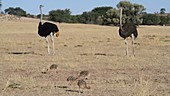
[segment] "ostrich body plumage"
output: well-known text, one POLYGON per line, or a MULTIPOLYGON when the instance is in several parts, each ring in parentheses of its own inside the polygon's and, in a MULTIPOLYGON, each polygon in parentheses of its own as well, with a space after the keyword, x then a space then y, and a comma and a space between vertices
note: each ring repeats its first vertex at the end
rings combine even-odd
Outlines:
POLYGON ((58 27, 54 24, 52 23, 46 22, 42 24, 42 22, 39 22, 38 30, 38 34, 43 37, 45 37, 49 36, 52 31, 53 35, 59 31, 58 27))
POLYGON ((120 37, 124 38, 125 39, 129 37, 133 37, 131 35, 133 34, 136 39, 138 35, 138 34, 137 30, 136 25, 131 22, 127 23, 126 22, 123 26, 119 28, 119 33, 120 37))

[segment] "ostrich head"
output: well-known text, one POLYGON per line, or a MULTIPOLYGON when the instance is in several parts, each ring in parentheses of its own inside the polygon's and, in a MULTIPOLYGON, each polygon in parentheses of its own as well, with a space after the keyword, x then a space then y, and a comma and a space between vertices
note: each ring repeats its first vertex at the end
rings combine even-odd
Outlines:
POLYGON ((43 5, 38 6, 40 7, 40 9, 45 6, 43 5))

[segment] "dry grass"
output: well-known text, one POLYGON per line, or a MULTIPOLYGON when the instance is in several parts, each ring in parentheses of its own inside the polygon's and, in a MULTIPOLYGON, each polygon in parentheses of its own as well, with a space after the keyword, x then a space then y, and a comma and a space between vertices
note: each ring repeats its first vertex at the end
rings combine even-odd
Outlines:
POLYGON ((74 24, 58 24, 61 33, 59 38, 55 38, 56 54, 53 56, 47 54, 46 44, 43 38, 39 37, 37 33, 38 20, 25 19, 21 19, 21 21, 15 22, 0 22, 0 67, 0 92, 1 96, 69 96, 78 96, 78 88, 75 84, 70 88, 66 88, 63 86, 68 86, 66 80, 67 77, 71 75, 77 75, 78 72, 82 70, 89 70, 91 74, 91 78, 87 82, 91 87, 90 91, 87 89, 80 95, 85 96, 169 96, 170 94, 170 27, 152 26, 141 26, 138 28, 139 36, 136 42, 136 57, 132 57, 131 46, 131 41, 129 38, 129 43, 130 57, 124 56, 125 52, 124 40, 119 37, 117 27, 112 27, 92 25, 74 24), (47 72, 47 74, 40 73, 48 68, 52 64, 57 64, 58 68, 57 73, 53 72, 47 72))

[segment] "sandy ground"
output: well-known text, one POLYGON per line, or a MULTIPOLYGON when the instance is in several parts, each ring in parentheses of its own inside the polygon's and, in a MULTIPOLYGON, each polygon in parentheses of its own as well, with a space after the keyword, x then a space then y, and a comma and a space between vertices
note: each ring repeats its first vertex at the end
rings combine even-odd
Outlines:
POLYGON ((7 21, 9 22, 0 22, 0 95, 3 96, 78 96, 78 86, 75 84, 69 86, 66 78, 71 75, 77 76, 77 73, 83 70, 88 70, 91 74, 90 78, 86 82, 92 89, 81 89, 82 93, 79 96, 170 96, 170 27, 162 26, 142 26, 138 27, 139 36, 135 42, 135 50, 136 56, 132 56, 131 39, 128 39, 129 43, 129 57, 125 56, 125 47, 123 39, 118 36, 118 27, 113 27, 93 25, 73 24, 57 24, 60 30, 60 34, 59 38, 55 38, 56 55, 48 55, 45 39, 37 35, 38 20, 26 19, 22 19, 17 22, 7 21), (58 66, 57 72, 53 71, 49 71, 45 74, 41 73, 47 70, 51 64, 57 64, 58 66))

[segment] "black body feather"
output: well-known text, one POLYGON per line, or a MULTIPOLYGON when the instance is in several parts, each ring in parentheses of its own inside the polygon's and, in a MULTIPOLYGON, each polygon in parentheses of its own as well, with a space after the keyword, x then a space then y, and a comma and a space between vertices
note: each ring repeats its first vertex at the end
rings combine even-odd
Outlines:
POLYGON ((127 22, 129 23, 125 23, 122 27, 119 28, 119 34, 122 38, 126 39, 127 37, 131 37, 131 35, 132 33, 135 37, 136 39, 138 35, 137 29, 135 24, 131 22, 127 22))
POLYGON ((39 22, 38 30, 38 34, 43 37, 48 37, 46 36, 50 35, 51 31, 54 35, 54 33, 59 32, 59 30, 57 26, 57 25, 47 22, 46 21, 43 25, 42 22, 39 22))

